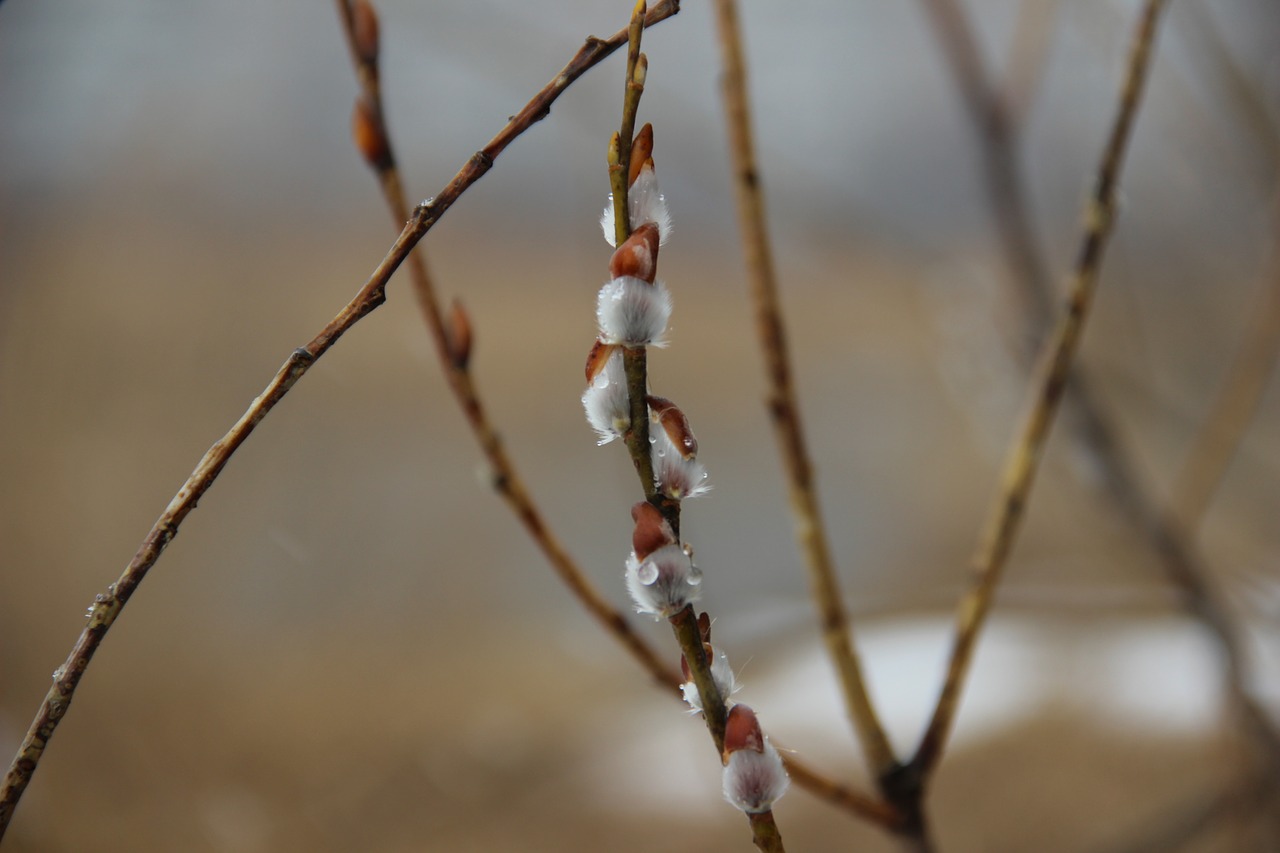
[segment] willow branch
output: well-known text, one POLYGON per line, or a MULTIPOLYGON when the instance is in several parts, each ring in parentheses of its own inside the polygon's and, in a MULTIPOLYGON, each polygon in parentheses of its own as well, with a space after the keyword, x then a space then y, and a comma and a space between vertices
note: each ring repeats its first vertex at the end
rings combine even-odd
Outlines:
POLYGON ((977 639, 984 624, 1025 509, 1047 436, 1060 402, 1096 288, 1099 270, 1114 221, 1116 186, 1148 70, 1157 22, 1166 0, 1146 0, 1130 48, 1119 104, 1100 163, 1085 215, 1084 232, 1061 316, 1042 350, 1031 381, 1034 396, 1022 420, 1003 468, 1001 487, 972 560, 973 584, 960 602, 953 645, 944 683, 931 720, 910 765, 921 778, 927 778, 942 756, 977 639))
MULTIPOLYGON (((230 458, 260 422, 306 372, 353 325, 384 302, 387 281, 411 251, 465 191, 486 174, 509 144, 548 114, 552 104, 569 85, 627 41, 625 30, 605 40, 590 36, 568 64, 482 149, 474 154, 437 196, 416 206, 390 251, 350 302, 309 343, 293 352, 264 390, 226 434, 212 446, 151 529, 139 549, 117 581, 95 600, 87 623, 45 697, 8 770, 0 791, 0 840, 55 730, 66 712, 88 664, 130 597, 177 533, 183 521, 220 474, 230 458)), ((650 11, 645 25, 656 23, 678 12, 678 0, 663 0, 650 11)))
MULTIPOLYGON (((493 484, 561 579, 604 629, 630 653, 661 687, 677 689, 682 681, 677 671, 663 663, 654 649, 601 594, 548 526, 489 418, 467 362, 459 363, 454 340, 445 319, 422 247, 418 247, 407 259, 410 277, 442 368, 475 437, 491 467, 493 484)), ((408 216, 403 185, 383 116, 376 64, 364 61, 354 46, 352 0, 337 0, 339 15, 350 44, 362 93, 376 104, 379 128, 387 149, 386 165, 374 167, 394 221, 401 222, 408 216)), ((892 825, 897 815, 865 794, 843 786, 797 760, 784 755, 784 761, 796 784, 830 804, 888 827, 892 825)))
POLYGON ((755 310, 755 319, 769 383, 768 406, 786 470, 798 543, 804 554, 826 649, 838 674, 845 705, 870 766, 879 778, 892 771, 898 762, 872 703, 854 644, 819 503, 791 369, 753 143, 746 77, 736 5, 732 0, 717 0, 715 7, 724 72, 723 79, 726 116, 735 181, 739 221, 755 310))

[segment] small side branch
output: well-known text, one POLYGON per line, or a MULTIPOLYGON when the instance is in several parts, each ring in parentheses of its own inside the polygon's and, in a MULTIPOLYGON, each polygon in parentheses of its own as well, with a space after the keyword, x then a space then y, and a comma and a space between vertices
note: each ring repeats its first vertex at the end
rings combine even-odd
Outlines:
POLYGON ((1146 0, 1132 42, 1118 106, 1085 215, 1084 232, 1061 317, 1041 353, 1032 380, 1034 398, 1020 426, 1004 466, 1000 491, 972 560, 973 584, 959 604, 955 637, 944 684, 929 724, 910 766, 923 785, 943 754, 979 633, 983 627, 1024 512, 1049 430, 1057 411, 1093 297, 1102 259, 1114 222, 1116 186, 1148 70, 1157 24, 1166 0, 1146 0))

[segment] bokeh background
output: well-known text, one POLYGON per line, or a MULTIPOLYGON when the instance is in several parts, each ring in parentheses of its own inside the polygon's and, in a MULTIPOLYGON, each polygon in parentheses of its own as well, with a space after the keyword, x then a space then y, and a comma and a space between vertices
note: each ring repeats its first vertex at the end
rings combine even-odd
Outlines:
MULTIPOLYGON (((485 483, 480 456, 443 382, 405 280, 393 280, 387 305, 352 330, 259 428, 190 518, 101 648, 6 837, 17 851, 531 850, 694 851, 746 848, 747 827, 719 798, 718 767, 703 730, 589 622, 485 483)), ((332 3, 7 1, 0 11, 0 755, 11 756, 95 595, 115 578, 192 467, 273 375, 356 291, 396 233, 347 133, 355 83, 332 3)), ((874 691, 900 749, 913 746, 941 678, 953 605, 1023 393, 1017 321, 984 188, 975 133, 920 2, 743 3, 758 140, 800 390, 836 552, 874 691)), ((1062 430, 1054 438, 932 801, 944 851, 1120 850, 1211 800, 1239 766, 1212 646, 1182 615, 1148 547, 1116 517, 1078 443, 1062 430)), ((1151 488, 1164 495, 1265 291, 1277 282, 1274 136, 1280 80, 1280 12, 1266 0, 1172 4, 1124 178, 1119 224, 1082 354, 1151 488)), ((705 605, 769 732, 831 775, 866 782, 820 651, 768 422, 732 206, 711 9, 689 0, 683 12, 645 37, 651 73, 640 117, 657 126, 656 163, 677 226, 661 265, 676 302, 670 347, 651 356, 652 384, 690 414, 715 490, 686 508, 685 532, 706 572, 705 605)), ((619 447, 597 448, 577 403, 608 251, 595 222, 607 191, 603 149, 619 118, 620 56, 580 80, 454 209, 424 243, 443 292, 463 299, 476 325, 475 376, 545 514, 590 575, 619 606, 636 484, 619 447)), ((616 31, 631 4, 573 0, 382 3, 384 83, 392 131, 414 197, 431 196, 592 34, 616 31)), ((1053 270, 1068 268, 1081 207, 1110 116, 1136 2, 970 1, 987 67, 1023 97, 1021 150, 1038 239, 1053 270)), ((1273 711, 1280 706, 1279 400, 1272 384, 1199 536, 1249 629, 1255 688, 1273 711)), ((893 849, 888 838, 795 790, 777 811, 795 850, 893 849)), ((1224 828, 1188 849, 1238 850, 1250 837, 1224 828)), ((673 649, 665 626, 644 625, 654 642, 673 649)))

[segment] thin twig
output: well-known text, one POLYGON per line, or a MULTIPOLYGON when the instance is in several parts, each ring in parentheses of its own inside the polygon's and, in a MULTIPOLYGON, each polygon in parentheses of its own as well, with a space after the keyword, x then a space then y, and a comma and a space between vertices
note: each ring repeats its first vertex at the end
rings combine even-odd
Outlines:
MULTIPOLYGON (((490 422, 469 366, 456 360, 431 274, 421 245, 408 258, 409 273, 441 365, 473 433, 491 467, 494 486, 518 518, 560 578, 600 624, 652 675, 655 683, 663 687, 678 688, 683 679, 675 669, 666 665, 648 642, 634 630, 623 615, 607 601, 551 531, 508 454, 498 432, 490 422)), ((350 0, 336 0, 345 32, 353 50, 353 58, 362 90, 376 108, 378 128, 386 145, 386 161, 375 169, 394 222, 403 222, 408 215, 402 178, 398 169, 382 109, 376 64, 372 69, 355 48, 350 0)), ((897 816, 892 810, 863 793, 842 785, 784 753, 784 763, 796 784, 835 806, 885 826, 892 826, 897 816)), ((675 688, 670 694, 678 698, 675 688)))
POLYGON ((1035 394, 1018 430, 1002 474, 1001 488, 972 561, 974 583, 960 602, 953 646, 944 683, 933 714, 911 764, 914 775, 926 780, 942 756, 977 639, 985 620, 1021 521, 1048 433, 1059 405, 1093 296, 1104 252, 1114 223, 1116 185, 1150 61, 1157 22, 1166 0, 1146 0, 1129 52, 1119 104, 1100 163, 1085 215, 1084 233, 1061 317, 1041 353, 1031 382, 1035 394))
MULTIPOLYGON (((0 793, 0 841, 52 735, 67 710, 85 670, 108 631, 139 584, 179 530, 180 525, 221 472, 231 456, 296 382, 349 328, 384 302, 386 283, 413 248, 468 188, 486 174, 506 147, 532 125, 546 117, 552 104, 571 83, 626 42, 625 30, 605 40, 590 36, 567 65, 482 149, 473 156, 435 198, 418 205, 388 253, 353 299, 305 346, 293 351, 269 384, 234 425, 207 453, 159 518, 118 580, 94 601, 88 621, 46 695, 7 772, 0 793)), ((678 12, 679 0, 662 0, 650 11, 645 25, 652 25, 678 12)))
POLYGON ((770 387, 768 405, 787 474, 797 539, 805 556, 825 646, 838 674, 845 705, 870 766, 877 777, 883 778, 899 765, 872 702, 854 643, 821 511, 791 371, 771 249, 765 221, 764 203, 754 154, 744 60, 736 6, 733 0, 717 0, 715 7, 724 70, 723 85, 736 188, 739 219, 755 311, 756 324, 770 387))
MULTIPOLYGON (((637 0, 632 20, 620 131, 612 137, 609 152, 609 168, 613 197, 616 245, 620 247, 632 232, 627 194, 632 148, 631 143, 648 63, 640 49, 643 28, 638 25, 646 7, 645 0, 637 0)), ((654 482, 649 432, 647 349, 644 345, 622 348, 631 412, 625 443, 640 478, 645 498, 660 510, 679 542, 680 501, 663 501, 654 482)), ((712 675, 710 662, 694 606, 690 604, 667 618, 699 696, 704 720, 716 750, 723 760, 727 719, 726 701, 712 675)), ((786 853, 772 810, 762 812, 747 814, 755 846, 766 853, 786 853)))
MULTIPOLYGON (((1171 581, 1181 590, 1190 611, 1214 637, 1225 656, 1228 687, 1243 716, 1245 727, 1256 735, 1266 754, 1280 757, 1280 738, 1247 689, 1238 628, 1209 570, 1181 526, 1198 514, 1188 498, 1174 498, 1173 507, 1183 506, 1186 514, 1166 512, 1145 484, 1121 442, 1112 418, 1086 371, 1076 365, 1065 393, 1075 434, 1100 464, 1106 484, 1105 492, 1128 523, 1151 545, 1171 581)), ((967 108, 981 132, 986 185, 1012 279, 1018 290, 1017 301, 1031 329, 1045 328, 1051 315, 1054 289, 1032 231, 1026 190, 1017 156, 1016 131, 1007 101, 986 76, 971 25, 957 0, 925 0, 967 108)), ((1280 297, 1273 296, 1261 321, 1256 325, 1231 381, 1218 399, 1220 408, 1204 434, 1207 442, 1188 459, 1204 467, 1188 474, 1187 493, 1208 488, 1214 470, 1225 466, 1254 405, 1248 401, 1258 393, 1280 331, 1268 327, 1280 321, 1280 297)), ((1233 91, 1238 91, 1240 80, 1232 79, 1233 91)), ((1275 151, 1274 136, 1267 147, 1275 151)))

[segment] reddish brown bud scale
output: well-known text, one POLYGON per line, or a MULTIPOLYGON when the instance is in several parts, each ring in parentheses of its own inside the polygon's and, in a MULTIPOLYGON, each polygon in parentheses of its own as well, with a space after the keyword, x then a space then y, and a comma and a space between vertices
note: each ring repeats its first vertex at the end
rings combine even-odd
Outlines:
POLYGON ((726 763, 730 754, 743 750, 749 750, 759 753, 764 753, 764 736, 754 711, 746 705, 736 704, 729 710, 725 729, 723 758, 726 763))
POLYGON ((639 502, 632 507, 632 515, 635 525, 633 536, 633 549, 637 558, 642 561, 659 549, 676 541, 670 526, 658 509, 648 502, 639 502))
POLYGON ((686 658, 682 654, 680 663, 683 680, 686 682, 692 681, 692 674, 686 658))
POLYGON ((372 65, 377 62, 380 46, 379 22, 376 11, 368 0, 356 0, 352 5, 352 39, 357 54, 361 62, 372 65))
POLYGON ((647 398, 651 411, 651 417, 661 425, 673 445, 685 460, 696 458, 698 447, 697 441, 692 432, 688 419, 676 405, 667 399, 651 395, 647 398))
POLYGON ((384 132, 380 117, 373 105, 366 97, 361 96, 356 99, 352 117, 352 133, 355 146, 368 165, 380 173, 391 166, 391 156, 389 144, 384 132))
POLYGON ((627 276, 640 279, 651 284, 655 281, 660 234, 656 224, 646 223, 636 229, 626 241, 616 249, 611 258, 609 267, 611 278, 615 279, 627 276))
POLYGON ((652 153, 654 145, 653 131, 651 123, 646 123, 637 134, 633 142, 630 157, 628 180, 628 186, 634 184, 646 162, 652 169, 652 153))
POLYGON ((446 329, 446 343, 450 358, 456 368, 465 371, 468 366, 471 353, 473 338, 472 326, 468 316, 460 301, 455 299, 452 303, 446 329))
POLYGON ((588 355, 585 367, 586 382, 592 383, 604 368, 609 359, 617 349, 617 344, 607 344, 598 338, 594 343, 588 355))
POLYGON ((698 615, 697 624, 702 641, 709 646, 711 639, 711 618, 708 613, 703 612, 698 615))

